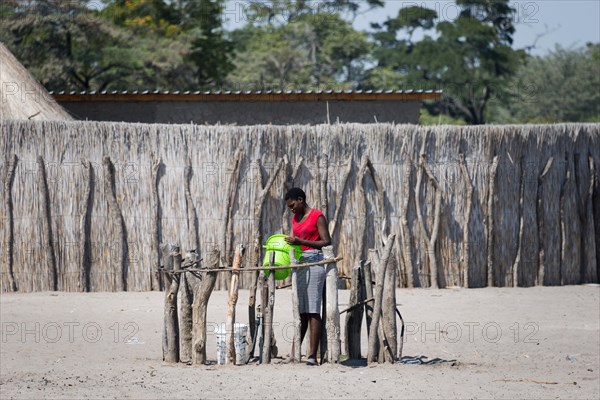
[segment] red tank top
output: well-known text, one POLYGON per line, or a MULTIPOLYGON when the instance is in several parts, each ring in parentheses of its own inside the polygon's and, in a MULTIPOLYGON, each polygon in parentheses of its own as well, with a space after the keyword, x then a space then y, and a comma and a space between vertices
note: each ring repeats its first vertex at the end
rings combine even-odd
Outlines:
MULTIPOLYGON (((292 217, 292 232, 294 236, 299 238, 303 240, 316 241, 320 238, 317 226, 317 220, 323 213, 316 209, 311 209, 308 215, 304 221, 300 223, 296 222, 295 217, 292 217)), ((307 246, 301 245, 302 250, 311 250, 312 248, 307 246)))

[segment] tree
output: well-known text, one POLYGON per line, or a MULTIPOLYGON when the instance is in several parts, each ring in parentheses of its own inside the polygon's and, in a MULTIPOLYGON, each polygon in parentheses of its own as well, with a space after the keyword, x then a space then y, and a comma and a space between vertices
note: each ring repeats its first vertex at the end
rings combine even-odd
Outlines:
POLYGON ((232 38, 236 45, 236 69, 228 79, 235 84, 256 89, 273 88, 316 89, 320 87, 353 87, 356 76, 360 75, 370 49, 367 36, 353 29, 350 23, 336 14, 312 14, 301 15, 286 24, 249 25, 232 33, 232 38))
POLYGON ((8 11, 2 25, 2 38, 24 65, 49 89, 57 90, 68 89, 102 89, 113 80, 128 73, 128 68, 124 62, 124 54, 118 51, 119 44, 127 39, 122 32, 105 23, 86 7, 86 1, 78 2, 66 2, 55 0, 41 0, 35 2, 8 0, 4 5, 8 11))
POLYGON ((187 49, 185 41, 176 41, 151 35, 143 36, 133 34, 113 24, 96 11, 87 8, 88 1, 70 2, 55 0, 41 0, 35 1, 7 0, 3 4, 4 19, 0 29, 0 37, 26 67, 50 90, 111 90, 156 89, 166 88, 174 90, 187 88, 192 80, 191 68, 186 66, 183 59, 187 49))
POLYGON ((199 85, 206 88, 213 88, 221 86, 233 68, 232 56, 233 44, 228 40, 222 27, 222 17, 225 0, 179 0, 175 1, 155 0, 104 0, 107 5, 102 14, 111 19, 115 24, 133 30, 138 35, 163 39, 168 38, 173 39, 172 44, 177 47, 184 43, 186 47, 181 54, 181 61, 194 70, 193 76, 188 82, 188 86, 194 86, 199 85))
POLYGON ((524 65, 520 67, 510 84, 510 93, 502 99, 498 112, 497 122, 506 123, 546 123, 569 122, 600 122, 600 43, 593 44, 589 43, 586 47, 575 49, 565 49, 558 46, 546 56, 529 57, 524 65))
POLYGON ((224 0, 198 0, 188 2, 185 11, 186 18, 183 23, 183 27, 192 27, 195 21, 199 26, 193 32, 190 52, 186 59, 195 64, 196 69, 195 73, 199 86, 217 87, 223 85, 228 74, 234 69, 233 59, 233 43, 226 37, 222 28, 222 17, 224 0))
MULTIPOLYGON (((509 80, 524 58, 524 52, 512 49, 512 36, 515 30, 513 23, 514 10, 510 6, 508 0, 457 0, 461 12, 454 21, 437 21, 436 11, 420 7, 412 7, 401 9, 397 18, 387 20, 383 26, 374 26, 377 30, 374 35, 377 45, 374 55, 378 63, 376 68, 384 67, 395 86, 416 89, 444 89, 444 100, 427 105, 432 114, 444 112, 453 117, 460 117, 470 124, 481 124, 486 122, 486 109, 491 99, 504 93, 509 80), (418 28, 426 32, 434 28, 436 36, 425 35, 422 40, 412 43, 413 34, 418 28), (390 72, 396 73, 390 77, 390 72)), ((366 74, 360 86, 368 89, 382 75, 375 71, 366 74)))
POLYGON ((256 27, 249 25, 232 33, 233 42, 236 44, 235 69, 228 78, 229 85, 235 88, 249 90, 265 90, 278 89, 283 90, 292 85, 299 84, 307 79, 309 75, 306 66, 308 55, 299 39, 300 35, 295 34, 293 28, 287 25, 276 27, 271 25, 256 27))

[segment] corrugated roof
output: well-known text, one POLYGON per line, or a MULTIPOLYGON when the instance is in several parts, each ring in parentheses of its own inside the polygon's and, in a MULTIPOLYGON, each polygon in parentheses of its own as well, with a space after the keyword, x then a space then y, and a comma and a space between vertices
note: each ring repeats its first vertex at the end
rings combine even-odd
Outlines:
POLYGON ((330 100, 363 101, 371 101, 375 100, 384 101, 438 100, 441 96, 442 90, 327 90, 309 91, 291 90, 243 91, 239 90, 235 91, 152 91, 146 90, 144 91, 71 91, 49 92, 58 102, 93 101, 326 101, 330 100))

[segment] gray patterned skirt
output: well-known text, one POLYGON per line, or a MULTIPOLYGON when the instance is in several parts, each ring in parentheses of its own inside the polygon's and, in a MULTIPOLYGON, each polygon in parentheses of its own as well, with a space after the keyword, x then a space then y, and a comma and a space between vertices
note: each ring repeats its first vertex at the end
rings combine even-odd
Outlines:
MULTIPOLYGON (((299 313, 321 313, 323 288, 325 280, 326 272, 324 265, 317 265, 298 269, 298 287, 299 309, 299 313)), ((323 253, 319 250, 305 250, 302 254, 301 263, 317 262, 323 260, 323 253)))

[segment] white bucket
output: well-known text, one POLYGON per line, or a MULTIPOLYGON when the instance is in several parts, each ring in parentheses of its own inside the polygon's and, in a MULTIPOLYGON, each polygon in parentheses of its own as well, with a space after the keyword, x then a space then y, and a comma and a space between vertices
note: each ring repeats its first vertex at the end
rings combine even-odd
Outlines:
MULTIPOLYGON (((248 324, 236 323, 234 325, 234 346, 236 354, 236 364, 240 364, 243 363, 246 351, 247 343, 247 338, 248 324)), ((222 323, 218 327, 215 333, 217 348, 217 362, 220 366, 226 364, 226 324, 222 323)))

